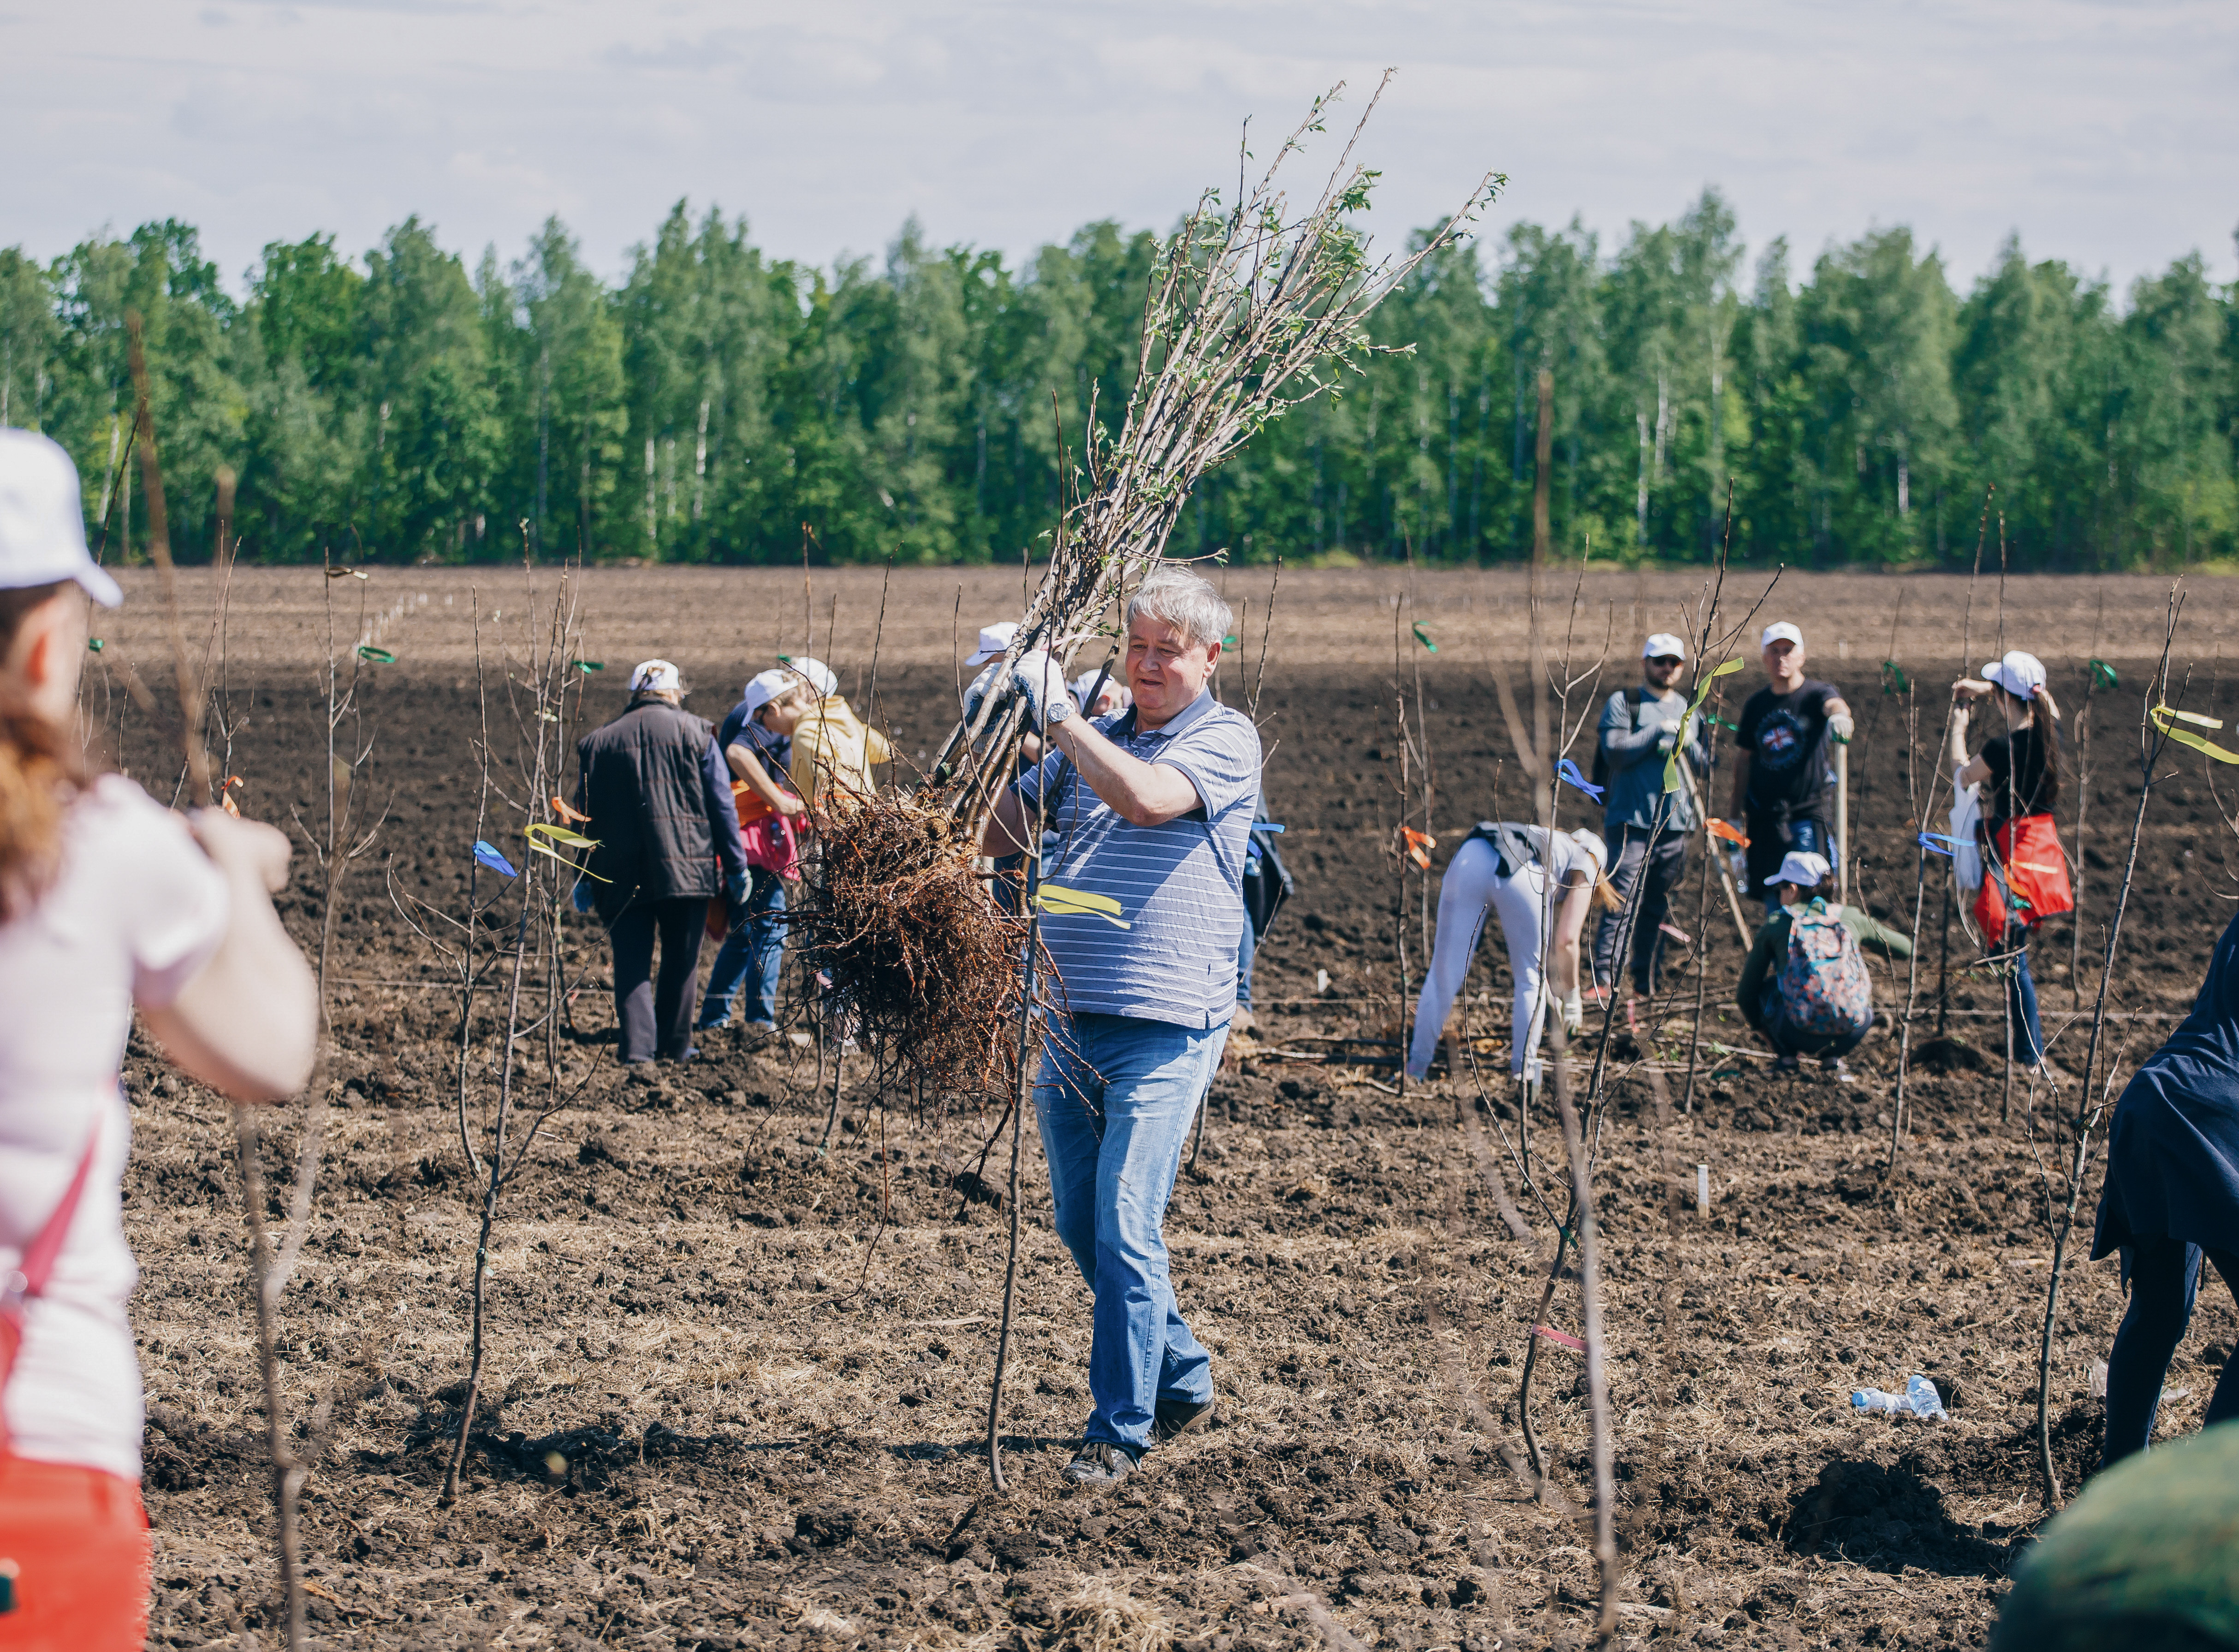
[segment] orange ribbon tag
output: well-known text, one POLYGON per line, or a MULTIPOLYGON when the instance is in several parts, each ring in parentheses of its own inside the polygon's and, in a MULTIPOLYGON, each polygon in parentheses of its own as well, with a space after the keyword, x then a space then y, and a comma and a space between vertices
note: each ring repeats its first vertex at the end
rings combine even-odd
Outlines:
POLYGON ((1437 847, 1435 837, 1402 826, 1400 830, 1405 852, 1421 868, 1427 871, 1431 865, 1430 852, 1437 847))
POLYGON ((1741 848, 1747 848, 1751 841, 1746 835, 1723 819, 1711 819, 1707 826, 1711 836, 1734 844, 1741 848))
POLYGON ((563 821, 570 825, 588 824, 590 817, 574 810, 555 794, 549 800, 555 811, 563 821))

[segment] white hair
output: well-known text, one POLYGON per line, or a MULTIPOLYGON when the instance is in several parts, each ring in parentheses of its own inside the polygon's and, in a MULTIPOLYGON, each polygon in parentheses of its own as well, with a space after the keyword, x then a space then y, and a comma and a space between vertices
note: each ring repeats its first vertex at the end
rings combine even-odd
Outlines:
POLYGON ((1216 646, 1227 636, 1233 623, 1233 614, 1210 583, 1193 573, 1170 568, 1153 573, 1144 581, 1127 602, 1125 619, 1129 629, 1139 617, 1147 617, 1181 632, 1192 646, 1216 646))

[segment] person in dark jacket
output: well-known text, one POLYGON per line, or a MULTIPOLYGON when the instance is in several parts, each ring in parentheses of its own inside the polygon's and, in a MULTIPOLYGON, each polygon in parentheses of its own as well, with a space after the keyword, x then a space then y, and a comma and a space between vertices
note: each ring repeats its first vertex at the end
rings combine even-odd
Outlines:
MULTIPOLYGON (((2164 1377, 2194 1308, 2203 1256, 2213 1263, 2228 1288, 2239 1294, 2239 918, 2232 919, 2215 950, 2206 979, 2189 1017, 2129 1079, 2116 1105, 2109 1128, 2106 1174, 2090 1255, 2095 1262, 2119 1250, 2130 1299, 2109 1357, 2102 1467, 2145 1449, 2150 1440, 2164 1377)), ((2227 1361, 2202 1418, 2206 1428, 2239 1415, 2239 1360, 2227 1361)))
POLYGON ((726 764, 709 723, 681 709, 685 689, 676 666, 654 659, 634 668, 628 708, 578 743, 577 808, 591 819, 587 831, 598 840, 587 866, 595 882, 597 912, 611 939, 620 1058, 625 1063, 690 1058, 698 961, 708 900, 724 895, 741 922, 751 886, 726 764), (661 956, 657 985, 652 976, 656 937, 661 956))

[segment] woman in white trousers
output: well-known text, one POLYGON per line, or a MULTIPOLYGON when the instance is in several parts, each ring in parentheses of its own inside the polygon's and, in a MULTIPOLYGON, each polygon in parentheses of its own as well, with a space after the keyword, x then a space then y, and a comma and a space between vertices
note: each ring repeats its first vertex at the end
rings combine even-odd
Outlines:
POLYGON ((1426 1076, 1454 999, 1463 983, 1489 911, 1498 916, 1514 980, 1510 1073, 1519 1078, 1534 1070, 1548 999, 1546 975, 1551 973, 1553 991, 1562 994, 1565 1026, 1576 1030, 1583 1017, 1579 972, 1582 929, 1608 858, 1602 838, 1583 827, 1566 835, 1511 823, 1484 823, 1458 849, 1441 879, 1434 952, 1419 997, 1405 1070, 1411 1079, 1426 1076))

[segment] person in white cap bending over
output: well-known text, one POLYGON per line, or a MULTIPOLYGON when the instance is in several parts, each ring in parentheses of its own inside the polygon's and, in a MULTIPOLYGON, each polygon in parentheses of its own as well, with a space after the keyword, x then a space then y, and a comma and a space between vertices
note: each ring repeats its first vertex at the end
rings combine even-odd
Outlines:
MULTIPOLYGON (((1984 841, 1995 846, 2010 821, 2054 812, 2060 799, 2062 773, 2060 711, 2047 684, 2044 667, 2036 656, 2016 649, 1983 667, 1983 678, 1955 681, 1949 760, 1965 766, 1957 775, 1958 786, 1980 786, 1984 841), (2006 731, 1987 740, 1970 761, 1964 752, 1972 701, 1988 696, 1995 699, 2006 731)), ((2013 954, 2006 982, 2015 1032, 2015 1054, 2029 1066, 2043 1064, 2044 1048, 2026 942, 2026 927, 2016 936, 2010 931, 2001 946, 2013 954)), ((1985 863, 1996 865, 1993 853, 1985 852, 1985 863)))
POLYGON ((1829 819, 1832 743, 1849 744, 1855 731, 1851 712, 1833 684, 1804 677, 1806 657, 1802 631, 1792 623, 1777 622, 1766 627, 1761 636, 1762 662, 1770 681, 1744 702, 1736 738, 1737 757, 1731 792, 1731 817, 1748 841, 1746 885, 1760 899, 1770 902, 1772 875, 1791 852, 1817 853, 1833 863, 1836 853, 1835 833, 1829 819))
POLYGON ((1895 957, 1910 958, 1913 948, 1905 934, 1879 924, 1861 907, 1838 905, 1828 860, 1815 853, 1792 852, 1764 883, 1772 913, 1757 932, 1737 986, 1737 1000, 1746 1021, 1775 1048, 1777 1071, 1795 1071, 1804 1056, 1817 1057, 1830 1073, 1848 1078, 1842 1058, 1863 1039, 1872 1023, 1871 979, 1860 949, 1865 943, 1877 943, 1895 957))
MULTIPOLYGON (((1605 783, 1604 832, 1614 857, 1608 879, 1620 902, 1634 901, 1636 884, 1641 886, 1629 954, 1635 990, 1644 998, 1655 992, 1671 892, 1685 877, 1688 835, 1698 825, 1685 787, 1668 793, 1663 789, 1666 760, 1682 745, 1699 773, 1709 767, 1698 723, 1687 716, 1687 697, 1674 686, 1687 658, 1684 641, 1671 633, 1648 636, 1643 647, 1643 682, 1610 696, 1599 721, 1598 741, 1605 783)), ((1603 990, 1613 987, 1624 924, 1622 909, 1605 913, 1598 925, 1593 955, 1595 984, 1603 990)))
POLYGON ((1405 1071, 1412 1078, 1425 1078, 1490 911, 1498 913, 1514 980, 1510 1073, 1521 1079, 1538 1077, 1537 1053, 1551 989, 1560 997, 1565 1025, 1573 1033, 1583 1028, 1580 967, 1581 934, 1598 888, 1605 906, 1614 901, 1605 880, 1609 853, 1601 837, 1583 826, 1565 835, 1533 825, 1482 822, 1458 846, 1441 879, 1433 953, 1417 1006, 1405 1071))
MULTIPOLYGON (((734 796, 743 826, 772 815, 792 820, 807 808, 792 787, 788 773, 792 736, 813 697, 805 680, 779 667, 759 673, 747 684, 742 700, 726 716, 716 738, 733 780, 734 796)), ((785 882, 779 870, 749 862, 750 886, 745 903, 727 912, 727 933, 710 972, 696 1031, 708 1032, 729 1025, 734 998, 743 985, 747 997, 742 1040, 752 1046, 774 1035, 784 948, 785 882)))
POLYGON ((627 1064, 690 1059, 699 956, 709 900, 722 896, 734 911, 745 907, 751 885, 727 766, 708 722, 681 709, 686 687, 675 665, 651 659, 632 671, 628 707, 578 743, 577 809, 590 818, 587 833, 598 840, 588 859, 597 912, 612 944, 619 1059, 627 1064), (658 982, 653 975, 656 938, 661 950, 658 982))
POLYGON ((287 882, 289 839, 275 828, 205 806, 182 819, 116 773, 92 773, 75 726, 80 669, 88 652, 88 598, 115 607, 123 594, 87 554, 81 482, 68 454, 45 436, 0 428, 0 1312, 20 1337, 11 1362, 0 1362, 6 1453, 0 1535, 13 1608, 0 1616, 0 1646, 137 1652, 145 1637, 151 1549, 140 1493, 143 1406, 134 1335, 127 1308, 136 1267, 121 1222, 121 1182, 133 1134, 119 1070, 135 1008, 175 1065, 236 1101, 268 1103, 297 1093, 311 1075, 318 1012, 313 976, 275 914, 270 895, 287 882))

